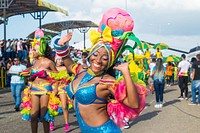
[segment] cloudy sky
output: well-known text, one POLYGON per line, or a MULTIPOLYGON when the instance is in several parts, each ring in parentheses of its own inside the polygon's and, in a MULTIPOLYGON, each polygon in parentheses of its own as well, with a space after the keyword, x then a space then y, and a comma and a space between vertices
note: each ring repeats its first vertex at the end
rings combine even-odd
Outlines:
MULTIPOLYGON (((135 23, 135 27, 133 31, 137 37, 142 40, 153 43, 163 42, 167 44, 172 48, 188 51, 193 47, 200 45, 200 0, 78 0, 74 1, 70 0, 45 0, 51 3, 64 9, 68 10, 70 16, 65 16, 59 13, 48 13, 42 23, 43 24, 60 21, 71 20, 91 20, 98 24, 101 19, 103 13, 109 9, 115 7, 122 8, 130 13, 135 23)), ((30 33, 36 29, 38 25, 38 21, 33 19, 28 13, 25 17, 21 16, 16 16, 9 18, 9 22, 7 26, 7 38, 24 38, 30 33)), ((77 30, 73 30, 74 34, 73 38, 71 42, 81 42, 83 39, 83 35, 77 30)), ((3 38, 3 25, 0 25, 0 32, 1 30, 0 38, 3 38)), ((163 54, 167 54, 172 51, 166 50, 163 54)), ((65 31, 61 34, 63 35, 67 32, 65 31)), ((86 36, 88 39, 88 34, 86 36)))

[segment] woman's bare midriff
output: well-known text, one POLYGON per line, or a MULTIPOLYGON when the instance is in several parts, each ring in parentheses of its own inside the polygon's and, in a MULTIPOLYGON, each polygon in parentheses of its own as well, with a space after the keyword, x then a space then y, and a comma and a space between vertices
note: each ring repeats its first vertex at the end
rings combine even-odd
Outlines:
POLYGON ((109 117, 107 113, 107 104, 95 104, 83 105, 79 104, 79 108, 80 114, 83 119, 87 125, 92 126, 100 126, 109 120, 109 117))
POLYGON ((33 83, 38 84, 40 84, 47 83, 47 80, 45 79, 40 78, 36 78, 33 82, 33 83))

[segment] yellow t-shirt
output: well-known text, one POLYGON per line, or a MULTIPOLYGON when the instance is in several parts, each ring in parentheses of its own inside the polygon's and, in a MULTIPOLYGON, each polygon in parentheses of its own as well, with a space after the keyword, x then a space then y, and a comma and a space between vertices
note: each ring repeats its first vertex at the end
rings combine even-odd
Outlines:
POLYGON ((145 57, 148 58, 149 58, 151 54, 150 51, 146 51, 145 53, 145 57))
POLYGON ((156 54, 156 58, 162 58, 162 54, 159 50, 159 53, 157 50, 156 54))

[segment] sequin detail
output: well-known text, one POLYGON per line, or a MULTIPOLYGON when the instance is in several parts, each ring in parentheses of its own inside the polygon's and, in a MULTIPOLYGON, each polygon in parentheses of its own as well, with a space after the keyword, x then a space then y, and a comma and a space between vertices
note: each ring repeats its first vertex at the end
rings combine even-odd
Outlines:
MULTIPOLYGON (((107 122, 100 126, 93 127, 86 124, 82 118, 79 111, 78 103, 85 104, 92 104, 97 103, 95 104, 104 103, 107 101, 101 98, 96 95, 96 86, 98 83, 92 85, 80 87, 83 84, 89 81, 94 78, 94 76, 89 74, 88 72, 87 72, 81 81, 75 93, 72 84, 73 86, 73 80, 68 86, 66 89, 69 96, 71 98, 75 97, 76 101, 76 114, 79 125, 82 133, 94 133, 92 132, 101 133, 121 133, 121 131, 119 127, 111 120, 108 120, 107 122), (97 99, 101 100, 101 102, 93 102, 97 99)), ((77 74, 75 78, 76 80, 77 76, 77 74)), ((103 75, 102 76, 103 78, 103 75)))

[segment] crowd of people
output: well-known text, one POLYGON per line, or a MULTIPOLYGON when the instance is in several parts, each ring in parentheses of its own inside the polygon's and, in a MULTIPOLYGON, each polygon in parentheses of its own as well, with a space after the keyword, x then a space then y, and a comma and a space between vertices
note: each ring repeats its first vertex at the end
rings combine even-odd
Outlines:
POLYGON ((200 93, 199 91, 200 87, 198 83, 199 83, 199 78, 200 80, 199 73, 200 68, 198 65, 200 57, 200 54, 197 54, 196 57, 191 58, 191 62, 186 60, 186 56, 187 55, 183 54, 181 56, 181 60, 178 62, 163 62, 162 58, 151 57, 151 63, 149 64, 150 70, 150 75, 148 84, 149 84, 151 90, 153 90, 151 88, 154 88, 156 97, 156 101, 155 108, 162 108, 163 106, 163 94, 165 86, 169 87, 177 83, 180 89, 180 96, 176 97, 180 100, 187 100, 191 97, 192 98, 188 101, 188 105, 200 105, 200 93), (191 96, 189 96, 188 91, 188 83, 191 82, 191 96), (198 97, 198 101, 196 101, 196 97, 198 97))
POLYGON ((74 108, 81 132, 85 133, 92 132, 111 132, 120 133, 122 128, 129 127, 128 122, 132 119, 136 118, 144 108, 146 104, 145 99, 146 95, 150 91, 155 94, 156 103, 154 108, 163 108, 164 90, 165 86, 169 87, 173 85, 177 82, 180 88, 180 95, 178 98, 181 100, 189 98, 188 91, 188 81, 192 81, 192 97, 190 105, 200 104, 200 89, 199 82, 200 78, 199 74, 200 68, 200 54, 189 63, 186 59, 186 55, 182 53, 180 62, 164 62, 162 53, 158 47, 156 54, 151 54, 148 48, 143 57, 139 59, 135 56, 127 55, 123 55, 123 48, 127 41, 127 36, 131 36, 136 37, 132 34, 133 24, 131 16, 126 12, 118 8, 114 8, 105 13, 99 27, 98 31, 91 31, 90 38, 93 45, 90 51, 84 50, 77 50, 69 46, 69 42, 73 36, 71 32, 61 38, 56 39, 54 43, 54 51, 49 45, 51 40, 45 36, 42 30, 38 29, 35 33, 35 37, 33 41, 19 39, 7 40, 6 43, 0 40, 0 46, 1 50, 0 56, 1 60, 0 65, 6 69, 6 86, 11 88, 12 95, 15 102, 15 110, 19 111, 23 114, 22 118, 31 122, 31 129, 33 133, 37 133, 38 127, 38 122, 42 122, 45 133, 54 130, 55 118, 58 114, 63 114, 65 123, 64 132, 70 131, 68 112, 69 108, 74 108), (107 22, 110 16, 114 16, 119 22, 126 21, 129 25, 120 25, 123 31, 107 22), (124 14, 124 20, 118 18, 118 14, 124 14), (198 102, 196 102, 196 90, 198 90, 198 102), (110 32, 106 38, 104 36, 105 32, 110 32), (21 95, 23 91, 23 102, 21 95), (101 36, 96 36, 96 32, 101 36))

